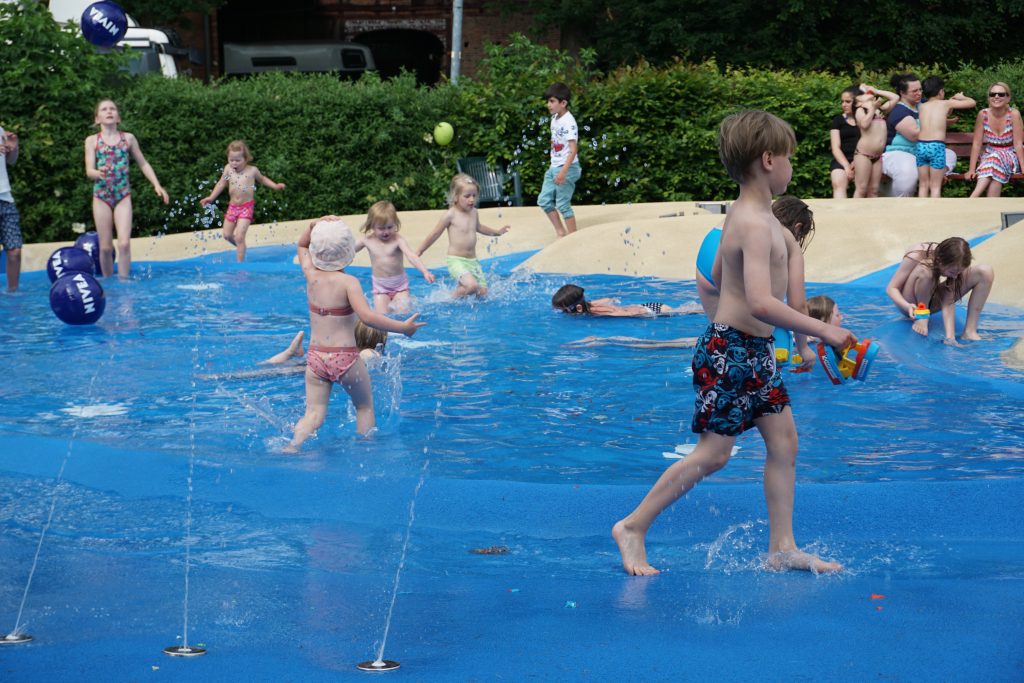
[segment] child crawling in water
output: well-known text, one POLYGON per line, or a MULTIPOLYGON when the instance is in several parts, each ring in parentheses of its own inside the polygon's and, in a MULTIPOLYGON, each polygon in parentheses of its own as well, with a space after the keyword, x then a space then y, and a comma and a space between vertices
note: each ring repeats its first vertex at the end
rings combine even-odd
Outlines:
POLYGON ((563 312, 573 315, 587 314, 597 316, 622 317, 651 317, 703 313, 701 304, 685 304, 675 307, 659 302, 623 305, 619 304, 617 299, 605 298, 590 300, 585 299, 583 288, 573 284, 565 284, 552 296, 552 307, 563 312))

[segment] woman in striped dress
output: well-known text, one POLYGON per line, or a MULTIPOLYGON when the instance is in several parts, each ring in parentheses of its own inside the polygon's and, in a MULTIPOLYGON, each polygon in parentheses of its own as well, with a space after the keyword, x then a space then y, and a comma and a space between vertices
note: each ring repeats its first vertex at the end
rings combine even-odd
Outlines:
POLYGON ((976 177, 978 182, 970 197, 988 196, 998 198, 1003 187, 1014 173, 1020 173, 1024 165, 1024 150, 1021 145, 1024 138, 1024 127, 1019 111, 1009 107, 1011 94, 1009 86, 1002 82, 996 82, 988 88, 989 107, 978 113, 974 133, 969 169, 964 177, 969 180, 976 177))

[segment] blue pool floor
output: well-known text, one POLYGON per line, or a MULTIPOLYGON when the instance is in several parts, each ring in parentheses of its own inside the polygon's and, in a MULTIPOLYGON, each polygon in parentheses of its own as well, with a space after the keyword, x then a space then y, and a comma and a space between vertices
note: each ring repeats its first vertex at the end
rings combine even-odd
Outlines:
MULTIPOLYGON (((26 602, 24 622, 32 643, 0 646, 0 679, 7 681, 336 681, 368 676, 354 666, 378 655, 399 565, 404 561, 383 658, 401 661, 398 671, 371 675, 414 681, 560 681, 763 680, 1018 681, 1024 679, 1024 493, 1019 432, 1001 433, 999 449, 986 453, 991 469, 969 460, 948 469, 972 471, 971 477, 893 474, 852 477, 847 471, 797 477, 796 539, 811 551, 846 562, 848 571, 835 576, 765 572, 759 562, 767 537, 763 496, 756 469, 738 460, 739 475, 700 485, 658 519, 649 537, 649 557, 665 573, 646 578, 624 576, 609 531, 612 523, 635 506, 668 459, 638 466, 618 435, 608 437, 621 460, 594 461, 600 477, 576 462, 573 469, 526 472, 528 435, 494 434, 522 474, 464 461, 473 476, 458 476, 458 444, 444 436, 445 419, 473 423, 452 386, 421 397, 409 376, 418 366, 413 356, 405 359, 404 421, 394 431, 420 420, 429 434, 406 453, 393 433, 377 440, 395 452, 373 453, 373 444, 343 436, 350 423, 329 436, 338 452, 295 460, 264 453, 265 432, 256 434, 239 454, 233 441, 193 450, 154 439, 143 431, 53 433, 7 405, 0 435, 0 632, 13 626, 43 524, 55 499, 54 514, 26 602), (189 644, 207 647, 208 655, 190 660, 167 657, 162 648, 180 643, 185 609, 183 527, 187 508, 192 519, 188 591, 189 644), (504 555, 471 552, 492 545, 509 548, 504 555), (191 508, 186 507, 191 461, 191 508)), ((841 435, 821 435, 798 416, 798 428, 807 430, 806 462, 834 457, 846 447, 841 435)), ((912 343, 880 367, 923 365, 936 351, 912 343)), ((67 337, 68 356, 48 351, 52 363, 85 360, 91 337, 67 337)), ((1017 379, 1009 379, 1000 412, 1019 408, 1017 379)), ((793 389, 817 397, 820 386, 794 376, 793 389)), ((852 406, 870 399, 863 386, 841 396, 852 406)), ((53 387, 46 401, 63 406, 69 387, 53 387)), ((892 347, 894 333, 882 324, 873 326, 892 347)), ((756 437, 739 442, 756 450, 756 437)))

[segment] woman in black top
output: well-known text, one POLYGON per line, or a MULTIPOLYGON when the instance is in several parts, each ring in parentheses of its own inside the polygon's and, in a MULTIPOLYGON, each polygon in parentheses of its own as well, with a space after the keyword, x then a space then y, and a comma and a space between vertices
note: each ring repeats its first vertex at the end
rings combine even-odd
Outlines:
POLYGON ((853 157, 860 135, 860 130, 855 122, 853 114, 854 98, 862 93, 857 86, 851 86, 841 93, 842 114, 837 116, 832 120, 830 133, 831 147, 833 158, 830 165, 830 173, 834 198, 846 198, 848 186, 854 177, 853 157))

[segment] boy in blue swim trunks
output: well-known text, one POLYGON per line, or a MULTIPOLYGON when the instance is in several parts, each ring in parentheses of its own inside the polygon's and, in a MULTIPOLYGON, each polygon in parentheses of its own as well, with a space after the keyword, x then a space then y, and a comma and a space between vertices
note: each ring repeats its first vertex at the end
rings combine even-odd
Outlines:
POLYGON ((476 206, 479 190, 475 179, 463 172, 454 176, 451 182, 448 197, 449 209, 425 238, 416 253, 420 257, 440 236, 447 228, 449 240, 447 263, 450 275, 458 283, 452 297, 459 298, 470 295, 485 297, 488 290, 486 279, 476 255, 477 233, 495 237, 505 234, 511 227, 507 225, 494 229, 480 223, 476 206))
POLYGON ((922 81, 923 96, 928 99, 918 106, 920 128, 915 151, 919 179, 918 186, 918 197, 941 197, 941 189, 946 173, 946 149, 945 140, 947 128, 947 120, 952 110, 975 108, 976 101, 960 92, 949 99, 945 99, 944 80, 937 76, 931 76, 922 81))
POLYGON ((787 246, 782 226, 772 212, 772 196, 784 193, 793 173, 789 157, 796 149, 796 139, 789 124, 763 111, 745 111, 726 117, 719 130, 719 154, 729 174, 740 186, 739 197, 731 207, 724 223, 720 248, 721 268, 720 297, 715 317, 696 345, 692 365, 696 396, 692 430, 701 435, 694 451, 668 468, 635 510, 614 525, 612 532, 620 551, 625 571, 635 576, 659 573, 646 559, 645 535, 657 516, 706 476, 726 466, 737 436, 755 426, 765 440, 767 454, 764 469, 764 487, 769 516, 770 536, 766 566, 775 569, 799 569, 821 572, 840 571, 842 566, 798 550, 792 531, 797 436, 789 399, 776 363, 772 336, 775 325, 821 339, 841 349, 857 341, 851 332, 801 314, 783 303, 789 280, 787 246))

